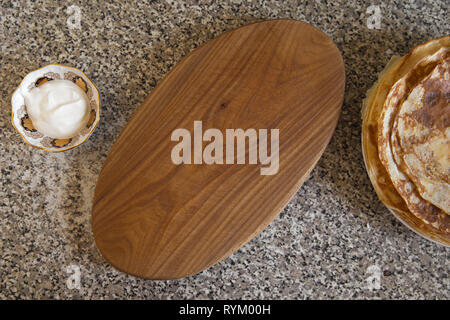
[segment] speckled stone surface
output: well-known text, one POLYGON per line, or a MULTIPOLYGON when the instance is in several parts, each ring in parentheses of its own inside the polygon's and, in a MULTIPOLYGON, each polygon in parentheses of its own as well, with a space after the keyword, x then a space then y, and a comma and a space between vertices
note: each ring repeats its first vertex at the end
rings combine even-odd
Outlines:
POLYGON ((364 170, 360 142, 360 109, 365 93, 393 54, 404 54, 417 44, 449 33, 447 1, 282 1, 171 1, 167 2, 133 1, 81 1, 71 1, 81 9, 81 30, 69 29, 67 6, 58 1, 0 1, 0 8, 0 98, 0 299, 28 298, 91 299, 268 299, 343 298, 366 299, 393 298, 450 299, 449 249, 421 238, 397 221, 379 201, 364 170), (327 149, 310 177, 289 204, 268 228, 231 256, 200 274, 173 281, 154 281, 139 279, 117 271, 106 262, 96 249, 90 224, 92 199, 97 177, 110 147, 134 111, 165 74, 192 49, 223 32, 253 22, 272 18, 288 18, 306 21, 322 29, 336 42, 344 57, 347 78, 345 101, 336 131, 327 149), (10 124, 10 98, 15 88, 28 72, 49 63, 63 63, 82 69, 90 76, 101 92, 102 120, 92 137, 81 146, 65 153, 51 154, 26 145, 10 124), (377 3, 381 11, 381 30, 369 29, 367 7, 377 3), (74 288, 67 283, 71 274, 66 268, 71 265, 80 270, 80 286, 74 288))

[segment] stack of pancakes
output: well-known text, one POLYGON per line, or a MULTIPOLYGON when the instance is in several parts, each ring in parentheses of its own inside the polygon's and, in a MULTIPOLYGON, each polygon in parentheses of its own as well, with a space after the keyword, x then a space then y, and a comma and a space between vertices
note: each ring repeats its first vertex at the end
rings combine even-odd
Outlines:
POLYGON ((377 82, 368 92, 363 108, 363 127, 362 132, 363 154, 369 176, 380 199, 398 217, 409 226, 424 236, 450 246, 450 36, 446 36, 415 47, 410 53, 403 57, 394 57, 381 74, 377 82))

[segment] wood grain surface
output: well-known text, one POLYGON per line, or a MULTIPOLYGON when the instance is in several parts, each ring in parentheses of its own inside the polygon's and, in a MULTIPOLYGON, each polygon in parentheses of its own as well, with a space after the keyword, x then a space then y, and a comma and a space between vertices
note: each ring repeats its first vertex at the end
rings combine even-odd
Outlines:
POLYGON ((306 23, 290 20, 270 20, 249 25, 226 33, 199 47, 178 63, 148 96, 125 127, 109 153, 97 183, 93 207, 92 226, 97 246, 105 258, 116 268, 136 276, 152 279, 174 279, 197 273, 225 258, 259 233, 275 218, 303 183, 323 152, 332 135, 339 116, 344 94, 345 79, 344 66, 339 50, 325 34, 306 23), (192 134, 194 120, 202 120, 203 129, 216 128, 225 133, 225 129, 279 129, 279 172, 273 175, 260 175, 261 164, 187 164, 175 165, 171 159, 171 150, 178 143, 171 140, 171 133, 178 128, 187 128, 192 134))

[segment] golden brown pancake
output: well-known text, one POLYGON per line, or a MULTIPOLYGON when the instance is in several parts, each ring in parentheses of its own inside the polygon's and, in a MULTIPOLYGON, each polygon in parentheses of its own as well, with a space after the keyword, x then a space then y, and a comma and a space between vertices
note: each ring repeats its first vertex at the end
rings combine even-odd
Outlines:
POLYGON ((427 237, 450 246, 450 226, 448 211, 449 186, 448 147, 448 71, 448 52, 450 45, 450 36, 432 40, 415 48, 407 55, 401 58, 394 57, 380 75, 379 80, 369 91, 362 110, 363 122, 362 138, 364 159, 370 179, 381 201, 405 223, 416 231, 427 237))
MULTIPOLYGON (((387 171, 396 190, 405 201, 408 209, 420 219, 436 228, 445 232, 450 232, 450 217, 443 210, 424 198, 422 194, 429 194, 434 190, 426 188, 434 184, 444 187, 439 191, 448 190, 448 183, 435 176, 426 174, 431 171, 426 169, 435 160, 430 143, 438 139, 439 144, 449 142, 444 134, 439 134, 440 130, 432 123, 427 126, 414 115, 418 112, 426 110, 435 112, 440 106, 428 106, 423 103, 424 90, 423 86, 425 82, 440 80, 445 83, 445 79, 441 79, 439 72, 433 72, 434 70, 439 71, 445 63, 445 59, 449 54, 449 49, 443 48, 434 54, 422 59, 403 77, 393 85, 385 101, 378 123, 378 151, 380 159, 387 171), (422 152, 419 156, 425 163, 420 163, 416 150, 422 152), (402 149, 405 145, 409 146, 409 150, 402 149)), ((448 192, 440 192, 441 204, 447 201, 441 197, 448 196, 448 192)))
POLYGON ((391 137, 391 142, 394 153, 398 158, 397 163, 412 181, 416 187, 422 198, 439 208, 446 214, 450 214, 450 101, 450 50, 447 50, 445 60, 434 68, 431 74, 419 83, 411 92, 400 108, 394 121, 391 137))

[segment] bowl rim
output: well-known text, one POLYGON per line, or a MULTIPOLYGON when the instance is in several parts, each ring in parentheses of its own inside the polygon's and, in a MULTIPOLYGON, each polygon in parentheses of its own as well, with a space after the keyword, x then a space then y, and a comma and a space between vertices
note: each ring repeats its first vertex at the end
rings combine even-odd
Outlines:
POLYGON ((70 66, 62 64, 54 63, 46 65, 28 72, 22 79, 19 84, 13 92, 11 96, 11 118, 10 120, 12 125, 16 131, 22 138, 25 143, 31 146, 48 152, 57 153, 70 150, 84 143, 91 136, 98 124, 100 120, 101 112, 101 101, 99 91, 91 79, 81 70, 77 68, 70 66), (14 122, 14 113, 13 98, 18 90, 22 85, 26 77, 30 74, 37 71, 38 71, 51 66, 59 66, 61 67, 75 70, 81 73, 90 83, 94 88, 97 95, 98 100, 97 107, 97 114, 96 119, 90 132, 86 135, 85 139, 78 143, 72 146, 58 150, 54 150, 48 149, 42 146, 35 145, 28 141, 15 125, 14 122))

